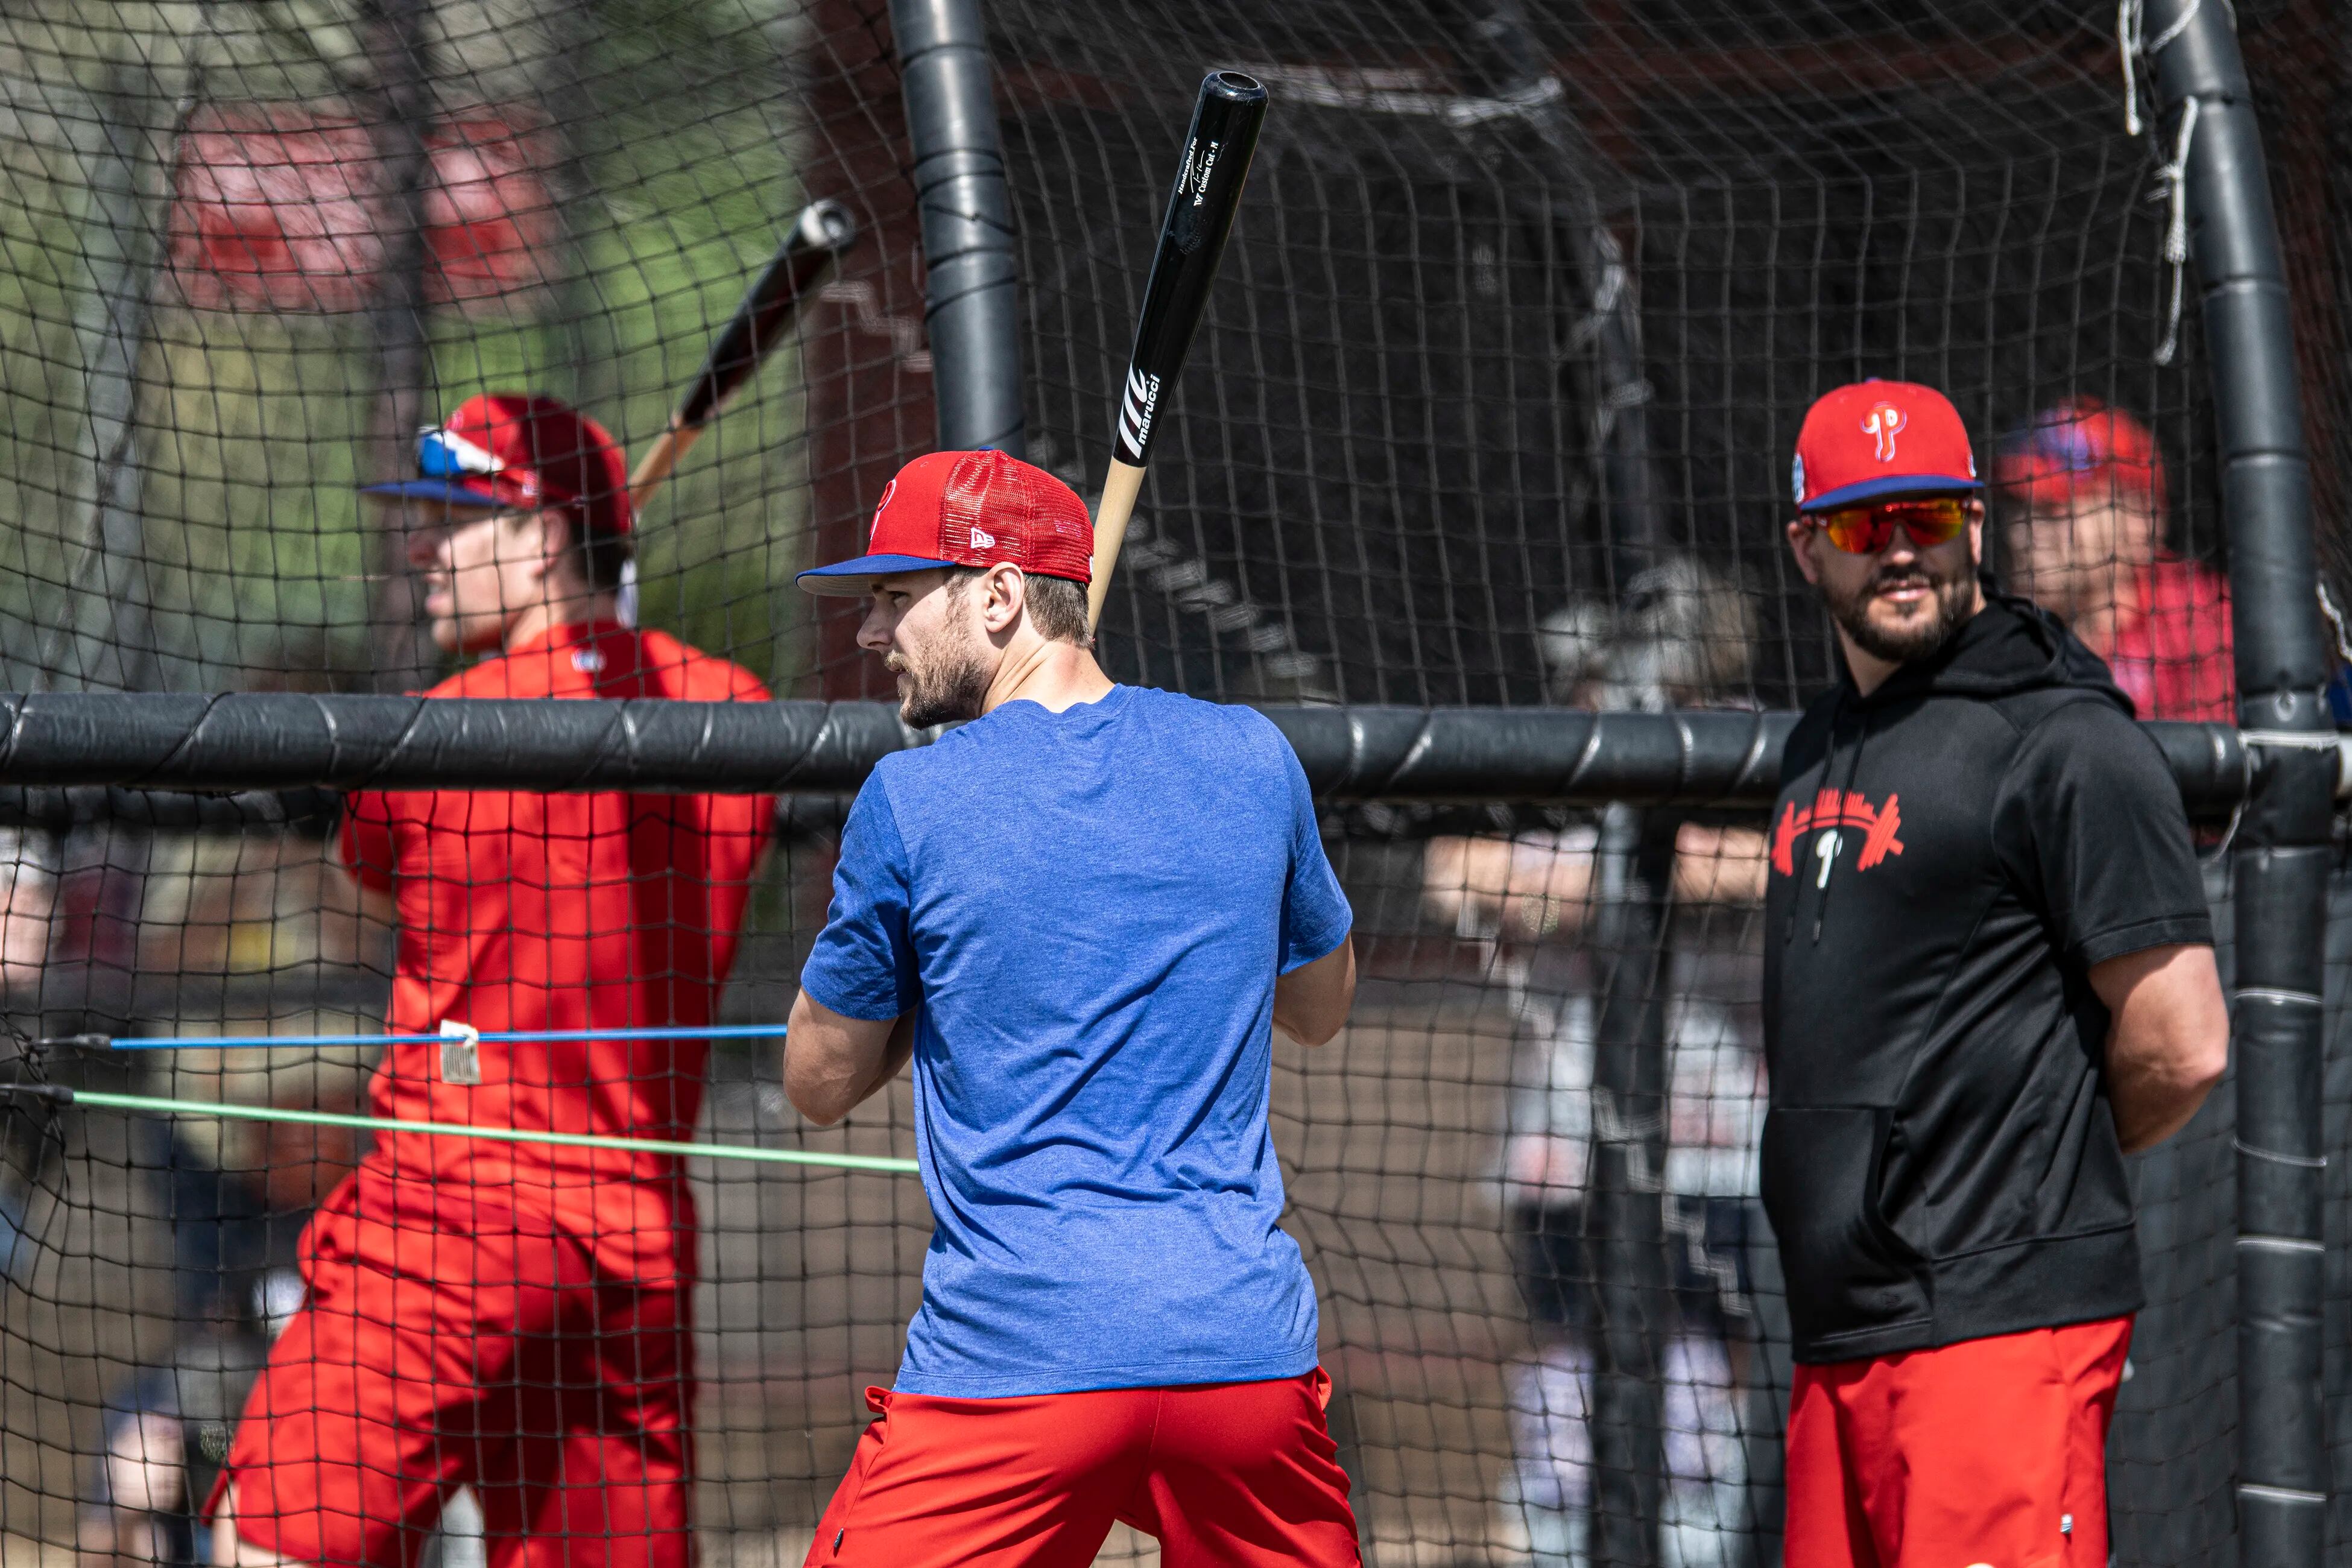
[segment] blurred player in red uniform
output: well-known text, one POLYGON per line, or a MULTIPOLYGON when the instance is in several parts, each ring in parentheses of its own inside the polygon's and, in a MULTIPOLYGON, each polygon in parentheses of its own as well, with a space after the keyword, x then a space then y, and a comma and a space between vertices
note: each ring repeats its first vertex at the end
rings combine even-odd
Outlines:
POLYGON ((2235 721, 2234 673, 2228 590, 2221 575, 2163 547, 2168 490, 2163 458, 2147 427, 2133 416, 2086 397, 2060 402, 2000 443, 1994 462, 1997 497, 2007 508, 2006 542, 2016 589, 2060 615, 2082 641, 2107 662, 2115 679, 2144 719, 2235 721))
MULTIPOLYGON (((391 1132, 320 1207, 302 1242, 308 1296, 248 1400, 213 1504, 215 1563, 324 1563, 406 1568, 458 1486, 478 1493, 493 1562, 683 1568, 692 1561, 688 1507, 694 1210, 675 1157, 391 1132)), ((389 1024, 392 1033, 608 1030, 708 1024, 734 955, 751 876, 772 816, 765 797, 455 792, 358 793, 347 802, 341 849, 361 882, 395 896, 401 930, 389 1024)), ((743 669, 620 619, 616 597, 631 523, 622 456, 597 425, 546 397, 478 396, 419 439, 419 478, 370 488, 425 512, 411 545, 436 642, 446 653, 491 655, 434 689, 430 697, 766 700, 768 693, 743 669)), ((707 1044, 614 1035, 593 1040, 503 1045, 460 1038, 389 1047, 373 1088, 373 1111, 398 1120, 671 1140, 688 1137, 703 1095, 707 1044)))

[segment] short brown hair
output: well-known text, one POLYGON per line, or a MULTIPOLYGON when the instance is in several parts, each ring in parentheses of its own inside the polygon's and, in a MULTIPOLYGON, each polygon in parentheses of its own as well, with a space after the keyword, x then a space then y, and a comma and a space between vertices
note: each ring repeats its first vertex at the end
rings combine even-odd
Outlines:
POLYGON ((625 564, 634 557, 633 542, 629 533, 604 531, 575 525, 575 549, 583 558, 591 583, 600 592, 614 592, 623 584, 625 564))
MULTIPOLYGON (((1084 647, 1089 645, 1087 586, 1072 579, 1024 573, 1024 596, 1030 621, 1043 637, 1084 647)), ((961 595, 968 584, 992 568, 958 566, 951 569, 950 590, 961 595)))
POLYGON ((632 537, 628 532, 596 529, 589 524, 584 506, 560 502, 543 509, 564 521, 566 539, 563 552, 576 562, 594 592, 614 593, 623 584, 625 565, 634 555, 632 537))

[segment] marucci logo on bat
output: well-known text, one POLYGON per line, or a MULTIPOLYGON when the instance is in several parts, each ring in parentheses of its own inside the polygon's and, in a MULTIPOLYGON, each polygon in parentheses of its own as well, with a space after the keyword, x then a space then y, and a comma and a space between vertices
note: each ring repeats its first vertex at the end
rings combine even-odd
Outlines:
POLYGON ((1160 389, 1160 378, 1137 368, 1130 368, 1118 421, 1119 436, 1137 462, 1140 462, 1156 413, 1157 399, 1160 389))

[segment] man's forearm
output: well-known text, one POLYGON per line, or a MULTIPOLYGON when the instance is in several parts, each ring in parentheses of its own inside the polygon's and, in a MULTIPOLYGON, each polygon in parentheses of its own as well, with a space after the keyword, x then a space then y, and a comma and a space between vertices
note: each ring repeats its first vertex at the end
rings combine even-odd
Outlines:
POLYGON ((2211 949, 2201 944, 2174 944, 2119 956, 2091 967, 2090 984, 2109 1009, 2111 1023, 2105 1051, 2106 1085, 2118 1138, 2126 1152, 2148 1148, 2186 1126, 2226 1068, 2229 1023, 2211 949))
POLYGON ((1276 979, 1273 1012, 1275 1026, 1298 1043, 1313 1047, 1328 1042, 1345 1024, 1354 998, 1357 979, 1351 933, 1331 952, 1276 979))
POLYGON ((794 1060, 787 1049, 786 1079, 787 1097, 805 1118, 820 1125, 832 1126, 887 1085, 906 1058, 886 1056, 881 1062, 872 1065, 831 1061, 812 1065, 794 1060))
POLYGON ((848 1018, 818 1005, 803 992, 793 1008, 784 1054, 783 1077, 787 1098, 804 1117, 822 1125, 833 1125, 887 1084, 906 1064, 913 1050, 916 1013, 913 1009, 893 1021, 877 1022, 848 1018))
POLYGON ((2188 1079, 2144 1068, 2110 1074, 2109 1097, 2119 1141, 2125 1152, 2137 1152, 2157 1145, 2186 1126, 2209 1097, 2213 1080, 2200 1076, 2188 1079))

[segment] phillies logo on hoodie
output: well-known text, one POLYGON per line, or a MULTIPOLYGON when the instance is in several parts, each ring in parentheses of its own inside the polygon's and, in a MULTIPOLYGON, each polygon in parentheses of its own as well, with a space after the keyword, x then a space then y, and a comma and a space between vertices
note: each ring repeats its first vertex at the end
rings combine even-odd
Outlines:
MULTIPOLYGON (((1866 871, 1879 865, 1888 855, 1902 855, 1905 847, 1897 836, 1901 824, 1898 795, 1891 793, 1883 807, 1873 807, 1862 793, 1823 788, 1810 807, 1801 808, 1793 802, 1788 803, 1774 828, 1771 854, 1773 868, 1780 875, 1794 875, 1794 850, 1800 837, 1816 828, 1856 827, 1864 832, 1863 847, 1855 863, 1857 870, 1866 871)), ((1823 858, 1822 881, 1843 842, 1843 835, 1831 831, 1815 850, 1823 858)))

